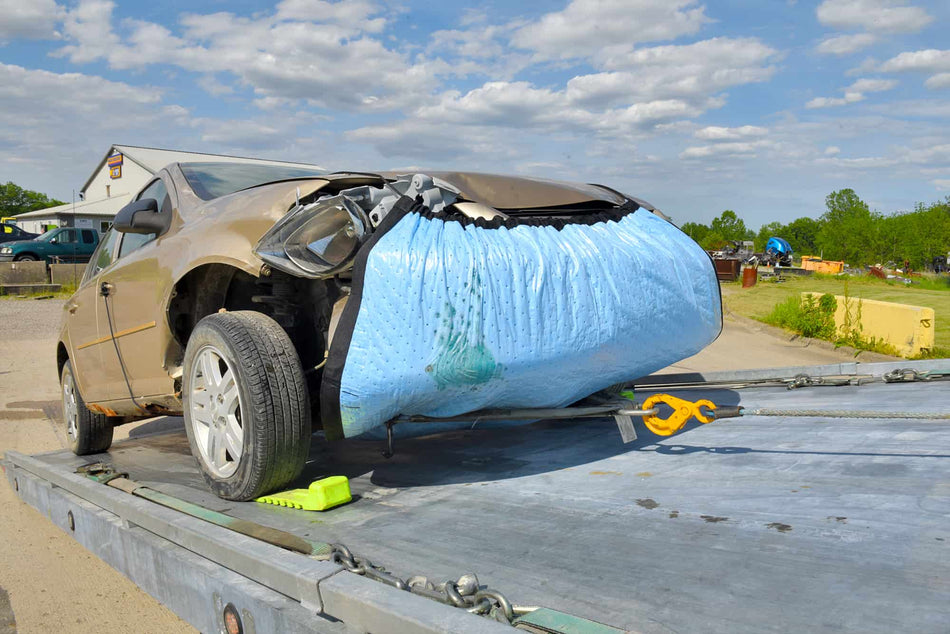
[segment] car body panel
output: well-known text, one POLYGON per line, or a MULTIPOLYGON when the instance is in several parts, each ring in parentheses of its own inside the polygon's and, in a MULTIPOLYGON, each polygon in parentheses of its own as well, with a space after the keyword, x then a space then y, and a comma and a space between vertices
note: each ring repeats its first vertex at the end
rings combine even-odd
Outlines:
MULTIPOLYGON (((604 201, 619 205, 624 202, 624 197, 610 190, 593 185, 555 181, 535 178, 517 177, 478 173, 426 171, 428 175, 441 179, 455 186, 466 198, 500 210, 566 206, 597 201, 604 201)), ((394 177, 396 173, 386 172, 386 177, 394 177)))

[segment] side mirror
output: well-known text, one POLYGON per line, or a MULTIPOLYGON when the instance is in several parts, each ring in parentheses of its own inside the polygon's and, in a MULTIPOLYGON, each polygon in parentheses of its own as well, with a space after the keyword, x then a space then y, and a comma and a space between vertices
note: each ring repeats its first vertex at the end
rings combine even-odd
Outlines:
POLYGON ((150 198, 131 202, 122 208, 114 219, 113 226, 118 232, 125 233, 146 234, 159 233, 165 230, 165 220, 158 212, 158 204, 156 200, 150 198))

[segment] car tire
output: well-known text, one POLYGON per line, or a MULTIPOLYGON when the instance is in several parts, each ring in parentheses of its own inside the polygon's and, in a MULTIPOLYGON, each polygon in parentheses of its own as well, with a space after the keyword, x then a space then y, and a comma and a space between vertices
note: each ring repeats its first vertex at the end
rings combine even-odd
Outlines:
POLYGON ((38 257, 31 254, 23 254, 25 255, 20 255, 15 258, 15 261, 38 261, 38 257))
POLYGON ((113 424, 109 417, 103 414, 93 412, 88 409, 80 393, 70 361, 66 360, 61 373, 61 389, 63 413, 70 449, 77 455, 84 455, 104 452, 111 446, 113 438, 113 424))
POLYGON ((220 312, 206 317, 198 323, 187 342, 183 366, 182 393, 186 432, 191 450, 209 486, 220 498, 241 501, 250 500, 284 486, 300 475, 308 455, 311 431, 309 397, 299 357, 286 332, 270 317, 255 311, 220 312))

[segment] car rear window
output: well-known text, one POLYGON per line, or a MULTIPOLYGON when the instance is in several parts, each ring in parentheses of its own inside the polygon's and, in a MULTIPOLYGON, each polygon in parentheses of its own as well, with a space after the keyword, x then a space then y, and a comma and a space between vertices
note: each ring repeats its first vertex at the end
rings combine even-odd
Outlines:
POLYGON ((95 243, 95 239, 94 232, 88 229, 81 230, 82 240, 83 244, 91 244, 95 243))
POLYGON ((193 191, 203 200, 209 200, 249 188, 276 181, 318 177, 326 174, 326 171, 315 168, 304 168, 274 165, 262 165, 235 163, 188 163, 179 165, 193 191))

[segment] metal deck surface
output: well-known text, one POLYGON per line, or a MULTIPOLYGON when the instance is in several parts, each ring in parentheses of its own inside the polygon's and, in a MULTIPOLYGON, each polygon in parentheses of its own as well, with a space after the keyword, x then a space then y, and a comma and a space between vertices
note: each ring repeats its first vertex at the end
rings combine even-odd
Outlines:
MULTIPOLYGON (((357 438, 329 445, 315 435, 309 464, 300 486, 321 476, 343 474, 350 478, 355 501, 326 513, 311 513, 255 503, 228 503, 208 493, 190 455, 180 419, 156 419, 101 457, 143 484, 223 512, 323 541, 338 541, 401 576, 425 574, 435 581, 469 572, 519 605, 543 605, 637 632, 950 632, 950 420, 869 420, 745 417, 692 426, 672 437, 655 437, 638 422, 639 441, 624 445, 612 420, 545 422, 504 428, 445 431, 428 434, 419 426, 397 435, 395 458, 383 459, 381 441, 357 438)), ((675 395, 749 407, 944 412, 950 410, 950 381, 837 387, 678 390, 675 395)), ((71 469, 90 460, 61 452, 39 456, 43 461, 71 469)))

